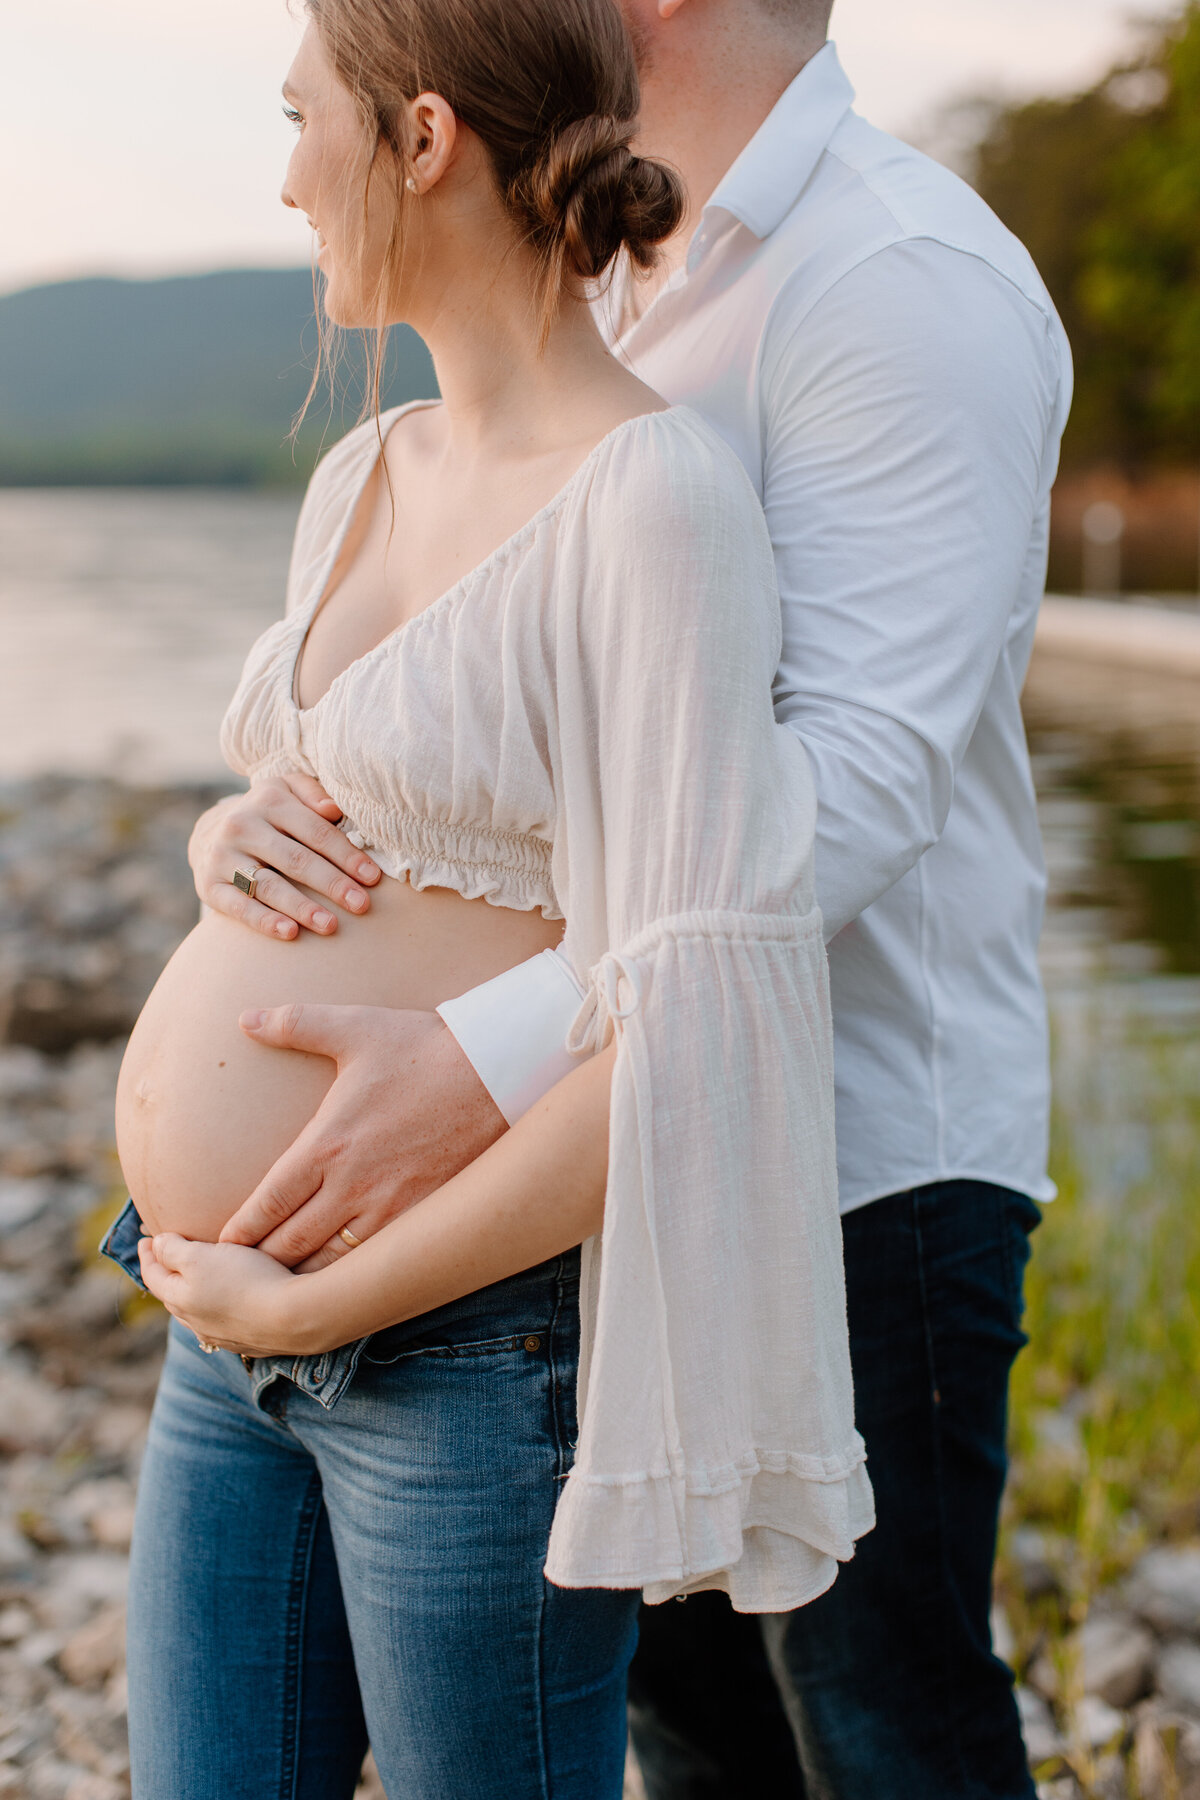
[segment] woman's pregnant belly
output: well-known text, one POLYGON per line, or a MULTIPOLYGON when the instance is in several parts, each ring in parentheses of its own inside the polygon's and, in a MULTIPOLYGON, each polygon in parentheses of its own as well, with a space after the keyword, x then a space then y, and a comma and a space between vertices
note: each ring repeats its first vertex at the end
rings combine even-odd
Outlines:
POLYGON ((322 939, 304 931, 294 942, 275 941, 215 914, 205 917, 174 954, 147 1001, 129 1042, 118 1082, 116 1128, 123 1173, 139 1213, 149 1227, 212 1240, 312 1116, 335 1077, 334 1064, 325 1057, 266 1048, 245 1037, 236 1022, 242 1010, 298 1002, 380 1006, 426 1011, 559 942, 562 923, 465 899, 445 889, 414 890, 409 883, 385 877, 373 894, 370 914, 357 919, 340 916, 337 935, 322 939))

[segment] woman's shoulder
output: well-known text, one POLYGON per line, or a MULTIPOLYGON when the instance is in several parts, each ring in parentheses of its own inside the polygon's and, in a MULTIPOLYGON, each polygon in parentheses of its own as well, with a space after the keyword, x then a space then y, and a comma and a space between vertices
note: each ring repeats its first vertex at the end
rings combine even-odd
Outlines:
POLYGON ((696 572, 707 564, 726 573, 735 562, 756 578, 774 580, 773 557, 762 504, 738 455, 708 421, 690 407, 676 406, 632 418, 601 443, 593 479, 588 485, 585 514, 579 521, 586 539, 604 543, 609 571, 618 581, 639 567, 647 571, 669 561, 696 572))
POLYGON ((353 487, 364 478, 396 421, 414 405, 424 404, 409 402, 361 421, 322 454, 310 478, 306 498, 320 500, 353 487))
POLYGON ((741 521, 755 534, 765 530, 761 504, 739 457, 717 430, 693 408, 679 405, 636 416, 617 429, 599 446, 605 452, 591 493, 596 505, 617 507, 631 527, 663 531, 680 527, 705 533, 741 521))
POLYGON ((302 574, 305 565, 318 564, 339 532, 356 501, 390 431, 399 417, 417 402, 404 404, 360 422, 322 454, 309 480, 297 525, 293 555, 293 575, 302 574))
POLYGON ((584 638, 594 648, 618 642, 628 647, 662 639, 696 624, 738 630, 774 643, 781 626, 774 556, 761 503, 737 454, 701 415, 686 407, 674 407, 632 419, 603 441, 583 507, 576 514, 577 559, 587 578, 564 589, 564 599, 576 607, 584 638))

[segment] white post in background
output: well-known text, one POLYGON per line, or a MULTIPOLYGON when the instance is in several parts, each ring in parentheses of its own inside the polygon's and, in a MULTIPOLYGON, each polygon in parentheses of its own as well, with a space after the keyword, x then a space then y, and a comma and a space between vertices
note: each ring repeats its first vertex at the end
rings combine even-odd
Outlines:
POLYGON ((1097 501, 1087 506, 1082 517, 1083 551, 1082 589, 1085 597, 1113 599, 1121 594, 1122 543, 1126 522, 1123 510, 1112 501, 1097 501))

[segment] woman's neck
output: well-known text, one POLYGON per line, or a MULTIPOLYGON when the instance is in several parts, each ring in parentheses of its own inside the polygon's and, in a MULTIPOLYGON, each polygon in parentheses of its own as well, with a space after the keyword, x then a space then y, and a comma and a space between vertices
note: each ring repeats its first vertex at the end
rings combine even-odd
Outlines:
POLYGON ((456 457, 517 456, 568 444, 588 434, 590 417, 599 410, 603 432, 605 410, 613 408, 634 380, 611 359, 585 303, 565 296, 556 310, 542 344, 532 259, 517 255, 489 271, 476 270, 475 279, 447 284, 441 301, 426 319, 413 321, 431 351, 443 403, 447 446, 453 445, 456 457))

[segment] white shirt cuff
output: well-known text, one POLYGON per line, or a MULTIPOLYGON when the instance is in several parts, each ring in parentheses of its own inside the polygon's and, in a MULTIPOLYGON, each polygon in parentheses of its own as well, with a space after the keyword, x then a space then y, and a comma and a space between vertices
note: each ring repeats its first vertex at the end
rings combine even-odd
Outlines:
POLYGON ((582 1060, 566 1050, 566 1038, 585 995, 569 963, 558 951, 548 950, 436 1009, 509 1125, 513 1124, 582 1060))

